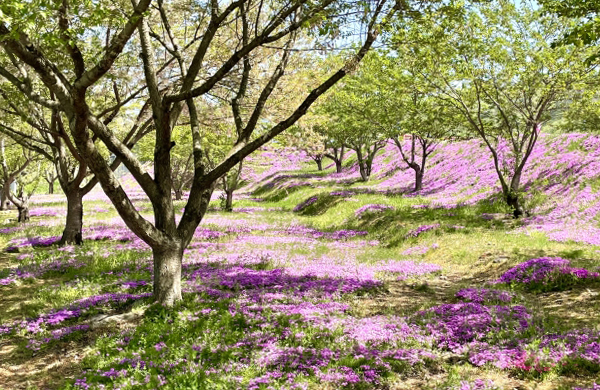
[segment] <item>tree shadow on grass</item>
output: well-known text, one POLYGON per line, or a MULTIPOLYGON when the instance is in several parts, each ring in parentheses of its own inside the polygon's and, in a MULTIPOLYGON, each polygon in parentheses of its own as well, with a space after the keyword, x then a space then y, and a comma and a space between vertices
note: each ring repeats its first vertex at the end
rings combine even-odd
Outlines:
MULTIPOLYGON (((6 285, 0 285, 0 323, 14 320, 20 317, 33 315, 48 306, 41 304, 33 304, 30 300, 42 287, 64 282, 64 278, 56 277, 49 277, 42 279, 27 279, 19 280, 18 278, 16 283, 9 283, 6 285)), ((5 278, 17 267, 13 257, 4 253, 0 253, 0 279, 5 278)))
POLYGON ((32 282, 28 282, 18 285, 13 285, 9 287, 0 287, 0 323, 14 320, 23 316, 27 316, 34 315, 49 306, 39 303, 33 303, 29 300, 44 286, 48 286, 56 282, 56 280, 48 280, 40 281, 36 280, 32 282))
MULTIPOLYGON (((190 377, 185 364, 182 369, 168 364, 183 357, 194 367, 221 367, 221 365, 253 362, 263 350, 269 351, 275 347, 274 360, 266 356, 255 362, 265 370, 280 370, 285 373, 301 371, 308 376, 315 375, 312 371, 303 371, 321 350, 326 352, 321 357, 335 367, 336 359, 327 351, 336 350, 335 356, 345 357, 342 365, 361 370, 365 359, 355 358, 352 347, 342 350, 337 343, 344 330, 321 328, 310 329, 311 325, 328 324, 330 319, 337 320, 349 307, 339 300, 341 294, 378 294, 382 288, 381 283, 348 277, 317 277, 311 274, 295 275, 260 264, 195 263, 186 265, 183 272, 187 291, 182 302, 173 309, 163 308, 159 305, 151 305, 133 333, 128 335, 126 344, 119 344, 119 334, 112 336, 122 349, 106 348, 97 356, 110 364, 102 369, 129 370, 137 365, 136 354, 143 353, 144 361, 153 361, 167 379, 183 387, 195 385, 199 389, 211 383, 227 380, 224 376, 207 378, 203 371, 190 377), (302 340, 295 339, 302 333, 302 340), (294 358, 303 364, 298 365, 294 358)), ((109 380, 100 374, 90 373, 99 381, 109 380)), ((254 377, 260 375, 253 370, 254 377)))
MULTIPOLYGON (((255 188, 250 192, 256 196, 261 196, 272 192, 276 190, 283 190, 292 188, 286 184, 290 181, 298 179, 310 179, 323 177, 326 173, 288 173, 287 174, 277 173, 272 174, 263 178, 257 183, 255 188)), ((309 183, 305 184, 309 186, 309 183)))
POLYGON ((103 337, 108 333, 118 333, 122 331, 121 327, 112 325, 88 331, 84 333, 73 335, 67 339, 58 341, 39 351, 28 350, 24 346, 28 341, 24 338, 16 337, 0 340, 0 383, 7 389, 19 389, 28 390, 33 388, 50 390, 62 388, 69 379, 79 375, 83 368, 81 364, 83 358, 88 355, 97 340, 103 337))

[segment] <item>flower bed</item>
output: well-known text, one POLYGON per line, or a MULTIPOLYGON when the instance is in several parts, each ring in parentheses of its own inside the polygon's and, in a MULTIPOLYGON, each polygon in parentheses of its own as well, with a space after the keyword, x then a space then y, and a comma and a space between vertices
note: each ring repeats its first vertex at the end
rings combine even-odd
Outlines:
POLYGON ((510 285, 511 287, 520 288, 531 291, 556 291, 565 289, 588 281, 597 279, 600 275, 598 272, 593 272, 580 268, 574 268, 569 265, 571 261, 561 258, 543 257, 529 260, 518 265, 505 272, 495 283, 500 283, 510 285))

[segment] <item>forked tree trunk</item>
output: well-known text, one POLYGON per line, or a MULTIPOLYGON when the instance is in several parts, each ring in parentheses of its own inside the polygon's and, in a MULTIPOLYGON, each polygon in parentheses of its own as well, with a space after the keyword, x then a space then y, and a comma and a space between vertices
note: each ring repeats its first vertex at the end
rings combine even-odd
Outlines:
POLYGON ((322 159, 315 159, 315 161, 317 165, 318 171, 322 171, 323 170, 322 159))
POLYGON ((60 242, 60 245, 71 245, 69 244, 81 245, 83 241, 82 233, 83 205, 81 192, 78 189, 67 193, 67 211, 66 222, 60 242))
POLYGON ((181 286, 181 271, 183 252, 183 246, 179 243, 168 245, 158 248, 153 248, 154 272, 154 290, 153 292, 155 300, 166 306, 173 306, 174 303, 182 299, 181 286))
POLYGON ((325 154, 325 157, 330 158, 335 164, 336 169, 336 173, 342 173, 342 167, 344 155, 344 147, 340 147, 342 148, 333 148, 333 152, 325 154))
POLYGON ((24 205, 17 208, 18 212, 18 222, 21 223, 28 222, 30 219, 30 214, 28 204, 28 202, 24 202, 24 205))
POLYGON ((227 190, 225 191, 226 195, 226 198, 225 211, 229 211, 229 212, 233 211, 233 206, 232 208, 233 200, 233 196, 234 190, 227 190))

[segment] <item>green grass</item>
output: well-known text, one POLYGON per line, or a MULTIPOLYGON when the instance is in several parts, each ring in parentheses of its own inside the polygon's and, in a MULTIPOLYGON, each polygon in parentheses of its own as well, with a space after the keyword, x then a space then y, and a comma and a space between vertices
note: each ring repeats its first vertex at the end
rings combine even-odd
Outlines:
MULTIPOLYGON (((368 231, 367 237, 355 240, 378 240, 380 245, 360 245, 350 253, 359 263, 372 264, 390 260, 412 260, 440 264, 442 273, 403 281, 384 276, 385 283, 381 289, 344 296, 340 302, 350 305, 348 314, 358 318, 376 315, 409 315, 437 304, 455 302, 454 294, 461 288, 485 285, 515 264, 534 257, 555 256, 571 259, 574 266, 591 269, 600 265, 600 248, 571 242, 553 242, 541 233, 524 234, 515 232, 520 222, 509 219, 483 219, 481 213, 503 214, 509 211, 501 202, 484 201, 472 206, 463 206, 452 210, 412 207, 429 203, 425 198, 359 193, 364 183, 357 182, 344 185, 322 180, 320 188, 302 185, 287 189, 282 188, 290 179, 272 178, 256 186, 252 196, 264 198, 264 202, 236 199, 234 207, 282 208, 282 211, 261 211, 250 214, 210 212, 201 228, 224 229, 217 222, 245 218, 249 225, 270 224, 266 232, 252 231, 252 235, 267 235, 297 223, 325 231, 348 229, 368 231), (395 209, 355 216, 356 209, 368 204, 386 204, 395 209), (406 234, 421 225, 441 225, 413 239, 406 234), (294 206, 316 195, 318 201, 300 212, 292 212, 294 206), (430 248, 423 254, 402 254, 413 247, 430 248), (346 198, 329 194, 340 190, 357 192, 346 198)), ((57 371, 61 377, 56 378, 46 371, 28 374, 35 388, 52 378, 49 388, 70 388, 74 378, 85 369, 96 383, 109 384, 109 379, 99 374, 117 366, 116 361, 141 358, 165 365, 176 364, 185 358, 201 367, 224 363, 231 370, 203 371, 167 371, 132 369, 127 376, 143 384, 150 371, 147 388, 160 388, 160 375, 171 375, 170 389, 230 389, 235 380, 245 386, 264 373, 256 364, 243 364, 239 357, 250 360, 262 352, 259 340, 249 337, 265 332, 277 335, 287 347, 346 349, 340 330, 327 332, 297 321, 297 317, 264 312, 264 318, 253 318, 235 310, 236 300, 216 300, 205 294, 187 293, 175 309, 169 311, 146 300, 91 311, 84 316, 85 321, 100 313, 111 315, 130 312, 143 313, 140 319, 123 327, 108 326, 90 334, 75 333, 51 344, 38 353, 29 352, 21 335, 10 340, 14 349, 8 356, 13 364, 24 366, 72 349, 86 358, 82 361, 72 361, 71 371, 57 371), (250 339, 248 343, 232 349, 220 348, 250 339), (206 316, 197 314, 206 309, 212 309, 206 316), (156 348, 164 342, 167 348, 156 348)), ((4 299, 0 305, 0 323, 40 315, 91 295, 123 291, 120 284, 125 280, 149 280, 150 252, 117 250, 117 242, 88 242, 65 257, 80 260, 85 266, 45 274, 40 278, 0 289, 4 299)), ((399 389, 440 389, 478 378, 491 378, 506 388, 567 389, 572 385, 592 382, 598 375, 593 368, 572 366, 537 377, 528 377, 490 367, 479 368, 451 358, 414 366, 398 362, 381 372, 387 386, 399 389)), ((561 291, 543 292, 518 291, 518 301, 536 313, 536 319, 557 330, 574 329, 597 325, 600 303, 591 292, 600 291, 598 282, 583 286, 573 285, 561 291)), ((345 256, 327 240, 307 246, 292 243, 254 244, 235 250, 252 251, 270 250, 281 254, 290 265, 297 255, 315 259, 325 256, 345 256)), ((0 278, 13 266, 44 263, 58 255, 50 250, 40 248, 32 251, 33 257, 17 259, 18 254, 4 254, 0 268, 0 278)), ((60 227, 38 227, 33 224, 21 231, 0 236, 0 245, 6 246, 13 237, 60 235, 60 227)), ((101 202, 85 202, 86 213, 100 206, 110 211, 85 217, 88 225, 118 216, 113 208, 101 202)), ((344 366, 356 368, 373 361, 343 355, 331 368, 344 366)), ((234 234, 212 241, 221 247, 215 251, 227 253, 228 245, 237 242, 234 234)), ((311 376, 299 378, 312 389, 328 388, 311 376)), ((529 201, 532 206, 546 200, 535 192, 529 201)), ((149 202, 137 202, 141 210, 151 210, 149 202)), ((151 285, 138 287, 134 292, 151 292, 151 285)), ((272 269, 273 263, 257 264, 256 269, 272 269)), ((324 175, 308 168, 298 174, 324 175)), ((292 374, 294 367, 285 367, 283 371, 292 374)), ((183 202, 176 202, 176 211, 183 207, 183 202)), ((3 212, 1 217, 10 216, 15 212, 3 212)), ((218 200, 213 200, 212 206, 218 207, 218 200)))

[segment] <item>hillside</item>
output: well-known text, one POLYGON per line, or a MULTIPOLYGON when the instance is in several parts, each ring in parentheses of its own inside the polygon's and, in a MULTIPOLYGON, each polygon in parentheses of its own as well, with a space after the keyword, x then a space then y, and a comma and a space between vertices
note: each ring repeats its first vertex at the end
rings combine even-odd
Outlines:
MULTIPOLYGON (((440 144, 430 157, 427 165, 422 192, 412 193, 414 174, 401 159, 396 147, 390 144, 375 158, 372 177, 369 183, 362 183, 354 159, 350 154, 342 174, 332 173, 333 168, 330 164, 324 173, 315 172, 316 167, 308 158, 284 153, 276 154, 272 151, 256 155, 252 160, 273 167, 262 172, 256 170, 251 173, 252 180, 245 191, 268 201, 285 199, 287 194, 295 193, 293 199, 308 198, 319 193, 326 195, 325 189, 343 187, 346 192, 344 199, 349 200, 352 194, 385 194, 393 197, 383 202, 390 203, 398 195, 412 198, 412 207, 453 209, 465 205, 478 205, 484 208, 503 210, 498 196, 501 190, 489 151, 479 140, 464 141, 440 144)), ((600 137, 581 134, 569 134, 562 136, 542 135, 539 140, 527 165, 521 182, 525 194, 525 206, 531 216, 522 219, 519 231, 524 233, 543 232, 552 240, 561 241, 570 240, 600 246, 600 141, 600 137)), ((361 206, 360 202, 355 204, 357 209, 361 206)))
MULTIPOLYGON (((0 259, 0 387, 25 390, 31 388, 65 389, 140 388, 306 389, 487 390, 509 389, 562 390, 597 388, 600 369, 600 299, 600 248, 598 244, 599 138, 581 135, 561 137, 542 137, 524 177, 531 216, 515 221, 499 198, 495 174, 485 149, 476 140, 443 144, 431 157, 421 194, 411 193, 413 174, 399 163, 397 150, 390 146, 376 158, 371 182, 360 182, 353 155, 349 155, 343 173, 335 174, 331 166, 321 173, 304 153, 272 146, 246 160, 245 187, 236 193, 233 212, 220 211, 218 191, 184 255, 182 266, 183 301, 172 311, 153 304, 152 287, 154 272, 151 249, 128 229, 99 188, 84 198, 84 246, 56 246, 67 213, 63 195, 39 195, 32 199, 32 222, 24 224, 4 220, 0 238, 4 251, 0 259)), ((152 221, 152 206, 131 177, 124 175, 121 182, 142 215, 152 221)), ((182 214, 185 201, 176 201, 177 218, 182 214)), ((5 219, 14 215, 11 209, 0 213, 5 219)))

